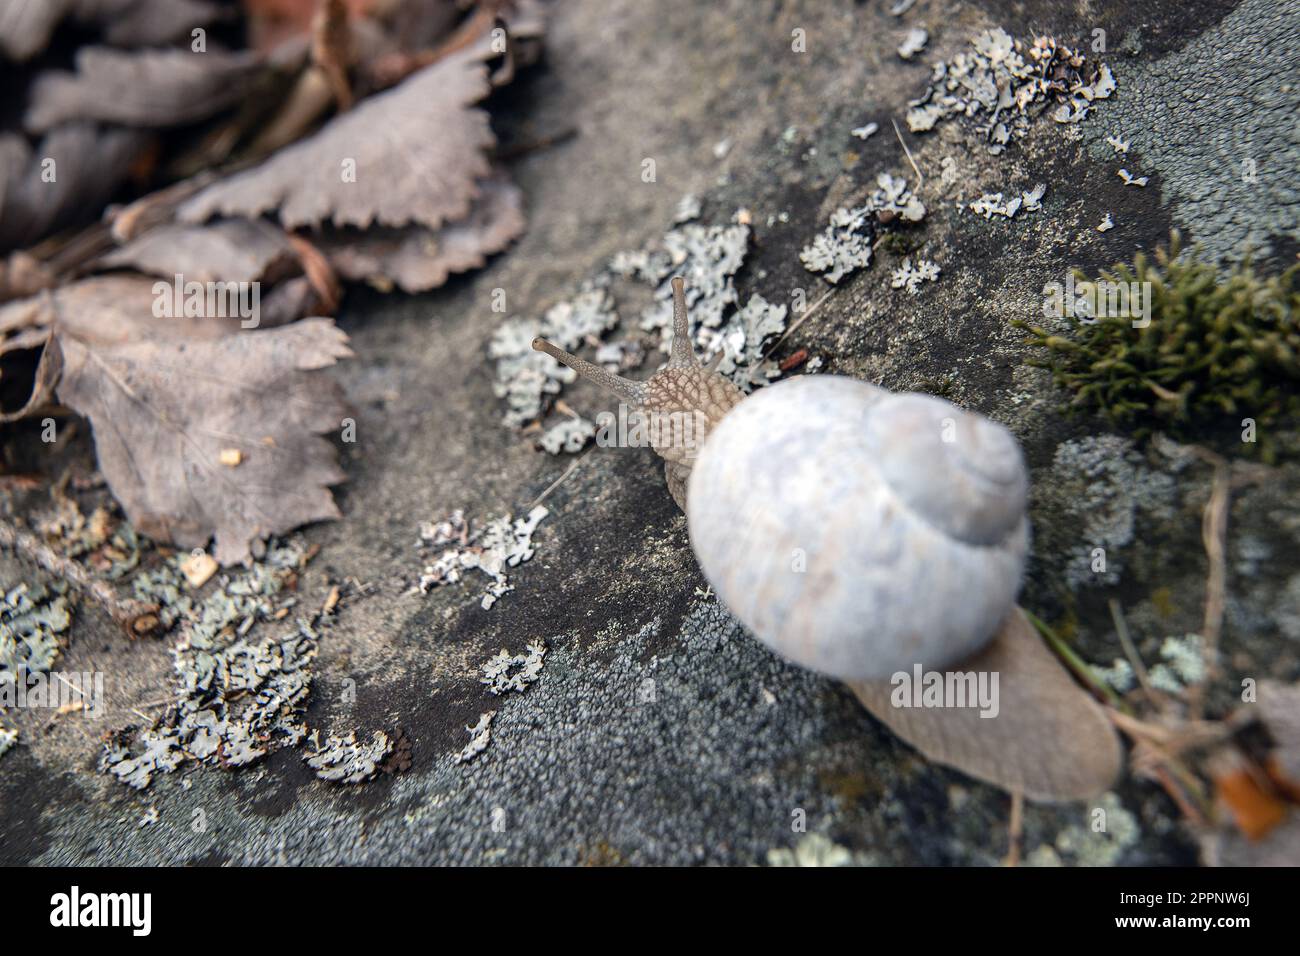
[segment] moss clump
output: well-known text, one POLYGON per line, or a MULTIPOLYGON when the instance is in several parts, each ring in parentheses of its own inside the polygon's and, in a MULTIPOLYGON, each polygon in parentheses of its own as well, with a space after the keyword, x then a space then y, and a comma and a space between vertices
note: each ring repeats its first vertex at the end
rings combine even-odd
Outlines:
POLYGON ((1014 324, 1031 332, 1031 343, 1048 351, 1046 358, 1029 363, 1052 370, 1054 381, 1075 393, 1070 409, 1096 411, 1141 437, 1160 429, 1181 437, 1194 430, 1214 433, 1241 432, 1241 451, 1272 461, 1275 455, 1274 426, 1300 414, 1300 288, 1297 283, 1300 265, 1267 279, 1256 276, 1248 260, 1225 276, 1193 255, 1179 259, 1180 239, 1175 231, 1167 248, 1159 248, 1152 263, 1139 253, 1131 266, 1120 264, 1092 281, 1076 270, 1076 291, 1091 292, 1103 283, 1149 283, 1149 323, 1136 328, 1131 315, 1066 315, 1070 333, 1061 336, 1017 320, 1014 324), (1254 442, 1248 438, 1243 419, 1254 420, 1254 442))
POLYGON ((885 234, 882 240, 881 244, 885 250, 899 257, 910 255, 920 249, 924 244, 924 239, 914 234, 897 231, 892 231, 885 234))

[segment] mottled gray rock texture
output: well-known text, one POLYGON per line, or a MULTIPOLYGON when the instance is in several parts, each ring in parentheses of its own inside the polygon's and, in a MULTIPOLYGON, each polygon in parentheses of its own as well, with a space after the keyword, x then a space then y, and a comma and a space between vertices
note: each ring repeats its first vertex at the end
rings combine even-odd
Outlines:
MULTIPOLYGON (((321 635, 306 723, 321 734, 406 737, 410 769, 351 786, 319 781, 302 760, 307 743, 241 769, 184 768, 131 791, 98 770, 99 736, 163 695, 172 678, 168 638, 128 642, 95 607, 78 606, 63 666, 106 673, 110 706, 102 722, 47 718, 0 760, 0 861, 42 863, 671 863, 758 864, 799 842, 798 819, 868 864, 993 864, 1006 853, 1007 795, 926 762, 873 721, 842 686, 785 664, 745 635, 707 593, 658 461, 648 449, 592 449, 545 499, 550 512, 533 536, 537 555, 509 572, 514 589, 485 611, 474 583, 409 594, 420 569, 418 526, 458 507, 479 520, 527 508, 572 465, 504 426, 487 343, 505 316, 491 310, 493 289, 505 290, 509 316, 535 316, 572 295, 614 255, 661 239, 685 194, 699 195, 706 224, 750 210, 755 240, 735 283, 741 294, 786 304, 798 287, 814 302, 830 287, 804 269, 798 254, 839 207, 861 203, 882 171, 916 180, 890 124, 926 86, 932 61, 954 57, 977 32, 999 26, 1018 38, 1044 32, 1086 45, 1103 28, 1119 91, 1072 132, 1046 117, 998 157, 951 124, 905 139, 924 175, 920 254, 943 270, 914 295, 889 283, 904 256, 881 245, 871 266, 852 274, 786 344, 823 358, 825 371, 942 395, 1006 423, 1023 443, 1034 478, 1035 549, 1021 602, 1048 620, 1072 622, 1078 653, 1104 667, 1121 655, 1105 600, 1122 600, 1141 653, 1155 663, 1163 640, 1199 628, 1207 569, 1199 528, 1211 476, 1207 466, 1114 436, 1102 421, 1064 418, 1047 374, 1025 365, 1027 345, 1010 320, 1040 318, 1044 283, 1150 251, 1175 225, 1225 258, 1250 241, 1267 269, 1295 260, 1299 149, 1293 42, 1300 24, 1294 1, 1103 3, 921 0, 900 20, 884 4, 574 0, 556 5, 543 62, 493 104, 503 140, 528 141, 576 125, 578 136, 514 161, 531 226, 517 247, 434 293, 412 298, 352 290, 340 316, 358 356, 336 370, 356 411, 358 442, 344 446, 343 520, 305 530, 321 550, 297 584, 303 608, 319 608, 332 584, 350 579, 371 586, 345 601, 321 635), (539 677, 524 690, 494 697, 480 681, 482 665, 503 648, 518 655, 536 638, 550 647, 539 677), (1046 182, 1041 211, 989 221, 968 210, 981 193, 1025 190, 1046 182), (482 713, 495 710, 488 748, 465 764, 452 763, 482 713), (1082 563, 1096 545, 1112 549, 1112 576, 1093 582, 1082 563), (894 52, 911 26, 929 30, 927 50, 905 63, 894 52), (1151 178, 1145 189, 1123 185, 1119 166, 1151 178), (1103 142, 1114 132, 1132 142, 1121 160, 1103 142), (1240 160, 1257 158, 1257 182, 1242 182, 1240 160), (644 158, 656 159, 656 183, 641 181, 644 158), (793 30, 805 30, 807 53, 791 52, 793 30), (871 121, 881 130, 864 141, 849 132, 871 121)), ((1225 707, 1240 676, 1300 677, 1300 470, 1287 464, 1233 499, 1225 681, 1210 706, 1225 707)), ((1087 805, 1028 808, 1024 844, 1030 862, 1162 864, 1193 862, 1197 849, 1162 790, 1129 777, 1102 802, 1115 825, 1094 835, 1087 805)), ((591 385, 567 385, 564 400, 588 417, 605 405, 591 385)), ((0 581, 31 580, 38 572, 0 554, 0 581)), ((648 301, 618 303, 629 329, 648 301)))

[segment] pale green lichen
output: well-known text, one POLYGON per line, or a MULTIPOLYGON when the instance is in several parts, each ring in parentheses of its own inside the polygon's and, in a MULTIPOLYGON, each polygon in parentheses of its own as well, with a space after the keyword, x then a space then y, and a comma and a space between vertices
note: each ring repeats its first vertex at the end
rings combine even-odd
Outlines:
POLYGON ((1089 806, 1086 811, 1086 823, 1072 824, 1059 831, 1051 846, 1043 845, 1026 855, 1026 864, 1033 866, 1070 864, 1089 867, 1115 866, 1128 848, 1137 842, 1139 830, 1137 818, 1124 807, 1116 793, 1108 792, 1102 796, 1096 805, 1089 806))
POLYGON ((345 736, 329 736, 324 744, 305 756, 304 760, 316 773, 318 777, 326 781, 342 783, 360 783, 370 779, 378 772, 380 764, 392 749, 392 742, 386 733, 377 730, 369 743, 358 743, 354 730, 345 736))
POLYGON ((66 585, 58 581, 48 586, 20 584, 0 594, 0 680, 16 680, 20 671, 48 673, 60 653, 60 636, 70 626, 71 616, 65 593, 66 585))
POLYGON ((1154 688, 1172 693, 1180 693, 1184 688, 1200 684, 1207 675, 1201 636, 1194 634, 1188 634, 1182 637, 1167 637, 1161 645, 1160 652, 1165 661, 1151 668, 1150 679, 1154 688))
POLYGON ((278 636, 255 640, 248 635, 258 623, 282 617, 295 600, 283 597, 284 590, 306 558, 301 541, 270 547, 264 560, 237 576, 219 578, 218 585, 202 598, 185 589, 177 556, 152 571, 138 574, 133 583, 137 596, 160 605, 160 618, 179 627, 179 636, 171 651, 178 680, 171 704, 154 723, 138 733, 130 727, 117 731, 105 742, 100 768, 138 790, 149 786, 156 774, 172 772, 187 761, 227 767, 247 765, 279 747, 298 744, 307 733, 303 718, 311 684, 311 665, 317 655, 317 638, 307 621, 298 620, 296 628, 278 636))
POLYGON ((823 834, 812 833, 806 835, 792 848, 774 848, 768 851, 767 860, 769 866, 778 867, 840 867, 853 865, 854 857, 851 851, 835 843, 823 834))

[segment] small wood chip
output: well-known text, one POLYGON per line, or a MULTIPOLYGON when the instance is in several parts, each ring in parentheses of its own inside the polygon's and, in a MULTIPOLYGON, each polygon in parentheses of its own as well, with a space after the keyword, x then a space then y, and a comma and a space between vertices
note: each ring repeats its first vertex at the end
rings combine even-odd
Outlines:
POLYGON ((243 460, 243 453, 238 449, 231 448, 227 449, 222 449, 219 454, 219 460, 221 464, 231 468, 239 466, 243 460))
POLYGON ((181 562, 180 568, 190 587, 196 589, 202 587, 217 571, 218 565, 215 559, 204 551, 199 551, 193 553, 181 562))
POLYGON ((784 373, 801 366, 809 359, 809 351, 805 348, 801 348, 780 362, 778 367, 780 371, 784 373))

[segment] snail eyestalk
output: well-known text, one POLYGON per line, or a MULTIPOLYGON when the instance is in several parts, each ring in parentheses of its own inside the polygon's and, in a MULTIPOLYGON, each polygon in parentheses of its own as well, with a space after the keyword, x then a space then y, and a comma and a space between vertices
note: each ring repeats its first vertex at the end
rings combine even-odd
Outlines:
POLYGON ((679 368, 689 368, 698 366, 691 339, 683 278, 679 276, 672 278, 674 329, 668 367, 679 368))
POLYGON ((532 348, 547 354, 576 372, 584 378, 601 386, 614 393, 630 404, 639 407, 645 403, 646 389, 644 383, 634 382, 611 373, 602 367, 589 362, 558 347, 541 337, 536 337, 532 343, 532 348))

